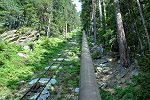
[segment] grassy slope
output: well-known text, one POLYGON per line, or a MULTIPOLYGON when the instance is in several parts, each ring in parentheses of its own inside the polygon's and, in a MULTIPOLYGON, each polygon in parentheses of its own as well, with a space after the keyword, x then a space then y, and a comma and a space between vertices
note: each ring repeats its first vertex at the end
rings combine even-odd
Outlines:
MULTIPOLYGON (((10 44, 3 41, 0 42, 0 81, 0 98, 12 93, 12 91, 17 89, 18 85, 21 80, 25 80, 25 81, 29 80, 34 77, 36 77, 37 76, 33 74, 36 72, 42 71, 45 67, 47 67, 50 61, 57 56, 57 54, 61 52, 62 49, 66 48, 67 44, 66 46, 67 39, 57 38, 53 38, 55 37, 50 38, 42 37, 42 38, 34 43, 34 51, 32 52, 26 51, 24 50, 20 47, 13 44, 10 44), (25 59, 18 56, 17 55, 18 52, 23 52, 29 55, 29 58, 25 59)), ((69 35, 68 37, 72 37, 78 32, 74 32, 70 34, 69 35)))

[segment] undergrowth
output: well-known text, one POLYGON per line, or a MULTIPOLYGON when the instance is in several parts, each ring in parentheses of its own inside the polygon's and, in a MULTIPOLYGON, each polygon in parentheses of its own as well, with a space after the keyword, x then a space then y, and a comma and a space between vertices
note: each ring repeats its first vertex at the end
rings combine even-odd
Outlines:
POLYGON ((34 46, 33 51, 24 50, 23 48, 14 44, 11 44, 1 40, 0 43, 0 99, 5 97, 12 93, 13 93, 13 91, 17 89, 21 81, 23 80, 27 82, 28 81, 35 77, 37 77, 36 74, 39 74, 35 72, 39 72, 41 71, 51 63, 52 59, 58 56, 57 54, 61 52, 62 50, 66 48, 67 39, 68 37, 68 39, 74 36, 78 32, 73 32, 68 35, 67 38, 53 37, 49 38, 46 37, 42 37, 37 41, 30 43, 31 44, 34 46), (23 58, 18 56, 17 54, 21 52, 29 56, 28 58, 23 58))
POLYGON ((115 88, 115 92, 116 93, 112 94, 110 92, 103 90, 100 91, 102 99, 103 100, 149 100, 150 96, 150 55, 148 54, 144 56, 141 56, 137 57, 138 61, 138 63, 140 70, 140 74, 137 76, 132 78, 132 83, 129 84, 128 87, 124 88, 115 88))
POLYGON ((116 95, 121 97, 122 96, 127 97, 124 99, 137 100, 149 100, 150 96, 150 79, 149 81, 150 77, 150 55, 148 54, 144 55, 146 56, 141 56, 137 57, 138 61, 139 69, 140 67, 140 72, 139 76, 137 76, 132 79, 133 83, 128 86, 128 87, 124 89, 120 89, 116 92, 119 93, 116 95))

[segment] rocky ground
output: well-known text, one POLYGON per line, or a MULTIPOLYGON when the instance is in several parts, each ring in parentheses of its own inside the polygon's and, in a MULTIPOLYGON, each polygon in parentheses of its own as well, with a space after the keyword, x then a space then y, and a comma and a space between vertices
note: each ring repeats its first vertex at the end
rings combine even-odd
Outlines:
POLYGON ((109 91, 112 95, 115 91, 115 88, 120 87, 124 88, 128 86, 132 81, 131 82, 131 78, 133 78, 133 76, 137 76, 139 74, 137 61, 136 60, 132 61, 130 67, 128 68, 124 68, 120 67, 120 61, 118 57, 118 54, 116 53, 110 52, 112 53, 103 53, 98 49, 94 48, 96 49, 92 51, 93 61, 95 68, 95 72, 99 88, 104 90, 107 91, 109 91))
POLYGON ((38 39, 39 35, 39 32, 34 30, 35 29, 29 28, 22 28, 18 30, 13 30, 5 32, 2 34, 0 36, 1 39, 6 41, 10 43, 14 43, 18 45, 24 46, 28 44, 26 43, 32 42, 38 39))

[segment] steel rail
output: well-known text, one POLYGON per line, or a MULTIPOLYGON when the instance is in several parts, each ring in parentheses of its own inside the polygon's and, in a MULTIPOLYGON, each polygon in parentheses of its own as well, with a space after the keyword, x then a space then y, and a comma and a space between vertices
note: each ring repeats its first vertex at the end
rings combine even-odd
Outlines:
POLYGON ((43 76, 44 75, 50 70, 50 67, 54 65, 58 60, 58 58, 62 56, 63 55, 59 55, 57 58, 50 66, 43 74, 42 73, 39 79, 38 77, 38 79, 34 85, 22 96, 20 100, 25 100, 25 98, 28 94, 30 91, 31 93, 31 91, 38 83, 43 76))
POLYGON ((79 100, 101 100, 100 93, 98 89, 98 85, 97 85, 95 73, 93 64, 89 49, 88 44, 86 37, 85 32, 83 32, 82 41, 82 46, 81 61, 80 76, 80 85, 79 100))
MULTIPOLYGON (((35 100, 39 100, 38 99, 42 93, 43 91, 46 87, 52 78, 52 75, 48 81, 47 81, 45 85, 42 89, 38 95, 35 100)), ((56 70, 58 70, 61 65, 63 65, 63 61, 66 59, 64 57, 63 59, 59 65, 56 70)))

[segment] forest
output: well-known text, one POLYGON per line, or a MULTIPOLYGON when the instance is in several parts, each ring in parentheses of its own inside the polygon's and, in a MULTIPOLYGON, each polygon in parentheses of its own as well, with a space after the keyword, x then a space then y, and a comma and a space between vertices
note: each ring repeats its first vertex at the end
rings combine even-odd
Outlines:
MULTIPOLYGON (((84 34, 85 32, 89 47, 90 55, 92 59, 92 65, 94 68, 94 73, 98 90, 101 100, 149 100, 150 96, 150 22, 150 0, 74 0, 0 0, 0 100, 76 100, 80 99, 80 95, 82 79, 81 71, 84 42, 84 34), (72 1, 77 1, 81 3, 81 12, 76 10, 77 5, 72 1)), ((89 55, 84 59, 89 58, 89 55)))
MULTIPOLYGON (((134 82, 130 84, 125 88, 121 89, 122 88, 118 88, 116 93, 113 93, 119 98, 117 100, 126 100, 130 99, 135 100, 148 100, 150 91, 149 89, 150 87, 149 83, 150 71, 149 67, 150 61, 150 33, 149 35, 150 29, 150 19, 149 21, 150 13, 150 1, 148 0, 81 0, 82 4, 81 21, 82 26, 85 31, 90 38, 89 40, 91 40, 94 45, 101 45, 103 46, 105 51, 114 52, 118 52, 119 57, 120 61, 119 60, 121 70, 119 70, 121 74, 122 73, 127 70, 133 67, 132 64, 134 63, 138 63, 137 69, 139 70, 139 74, 132 78, 134 82), (123 99, 123 97, 127 97, 125 98, 123 99)), ((104 96, 102 92, 102 99, 107 100, 112 100, 113 96, 111 97, 109 92, 105 91, 104 92, 104 96)), ((115 97, 113 100, 116 100, 115 97)), ((93 57, 96 58, 98 57, 93 57)))

